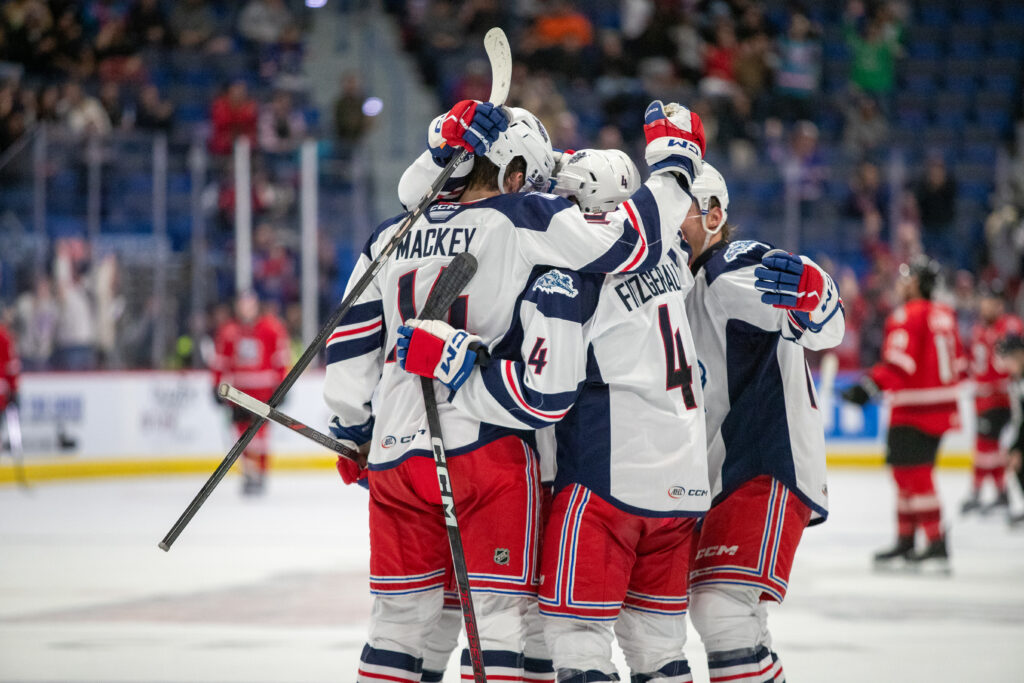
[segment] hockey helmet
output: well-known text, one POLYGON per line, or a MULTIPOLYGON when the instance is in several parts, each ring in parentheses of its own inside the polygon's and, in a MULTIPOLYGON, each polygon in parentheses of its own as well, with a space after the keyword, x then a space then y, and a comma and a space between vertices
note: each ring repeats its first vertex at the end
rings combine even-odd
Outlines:
POLYGON ((899 270, 901 276, 915 278, 921 295, 924 299, 931 299, 938 285, 942 270, 940 263, 926 255, 922 254, 912 258, 909 262, 901 264, 899 270))
POLYGON ((511 108, 510 123, 507 130, 502 133, 487 152, 487 157, 499 168, 498 187, 504 193, 505 176, 509 165, 515 157, 522 156, 526 163, 524 190, 542 190, 546 189, 555 164, 550 138, 545 128, 539 119, 527 110, 520 108, 511 108))
POLYGON ((566 198, 574 198, 584 213, 594 213, 610 211, 627 199, 640 187, 640 176, 637 167, 625 153, 616 149, 605 150, 585 149, 574 153, 558 174, 553 193, 566 198))
POLYGON ((724 177, 708 162, 704 160, 702 171, 694 180, 689 190, 695 199, 702 214, 702 222, 705 232, 712 234, 718 233, 727 221, 729 200, 728 189, 724 177), (711 208, 711 197, 716 197, 723 216, 721 222, 713 230, 707 227, 707 215, 711 208))

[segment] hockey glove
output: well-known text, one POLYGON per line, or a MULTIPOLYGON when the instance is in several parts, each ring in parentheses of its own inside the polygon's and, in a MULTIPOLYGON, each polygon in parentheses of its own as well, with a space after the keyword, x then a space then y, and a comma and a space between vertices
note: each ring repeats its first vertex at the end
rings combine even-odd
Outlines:
POLYGON ((805 264, 799 257, 780 249, 773 249, 762 256, 762 266, 755 269, 754 273, 756 277, 755 288, 762 292, 761 302, 780 308, 808 313, 820 304, 825 285, 824 275, 816 268, 805 264))
POLYGON ((407 372, 439 380, 452 391, 457 391, 470 375, 477 357, 477 351, 474 347, 481 343, 480 337, 470 334, 464 330, 456 329, 441 320, 420 321, 416 319, 411 319, 398 328, 397 355, 400 366, 407 372))
POLYGON ((687 188, 701 171, 706 145, 704 128, 700 117, 685 107, 675 103, 664 105, 659 99, 649 105, 645 114, 644 131, 647 143, 645 157, 652 174, 669 173, 680 175, 687 180, 687 188))
POLYGON ((841 393, 841 397, 846 401, 862 406, 869 402, 873 397, 879 393, 879 389, 876 383, 870 377, 864 376, 859 383, 848 388, 841 393))
POLYGON ((462 147, 477 156, 484 155, 502 132, 508 129, 509 121, 508 117, 501 107, 496 107, 491 103, 472 100, 464 100, 457 103, 446 115, 441 125, 441 134, 447 144, 456 147, 462 147))
MULTIPOLYGON (((369 442, 372 437, 374 420, 372 416, 363 424, 351 427, 342 426, 338 417, 334 415, 329 425, 329 430, 332 436, 354 452, 358 452, 361 446, 369 442)), ((353 460, 339 454, 336 467, 344 483, 349 484, 358 483, 362 486, 366 487, 367 468, 362 468, 353 460)))

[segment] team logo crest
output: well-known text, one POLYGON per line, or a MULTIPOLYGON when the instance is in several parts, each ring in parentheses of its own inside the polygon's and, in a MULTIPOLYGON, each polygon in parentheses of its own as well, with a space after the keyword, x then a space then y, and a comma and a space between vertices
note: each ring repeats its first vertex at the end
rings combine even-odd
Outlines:
POLYGON ((494 551, 494 561, 496 564, 504 566, 509 564, 510 558, 510 551, 506 548, 496 548, 494 551))
POLYGON ((575 298, 578 294, 578 290, 576 289, 570 276, 557 270, 551 270, 541 277, 534 285, 533 289, 546 293, 564 295, 570 298, 575 298))
POLYGON ((744 240, 731 243, 727 249, 724 258, 726 262, 731 262, 735 260, 740 256, 754 249, 759 246, 763 246, 767 248, 769 246, 760 242, 752 240, 744 240))

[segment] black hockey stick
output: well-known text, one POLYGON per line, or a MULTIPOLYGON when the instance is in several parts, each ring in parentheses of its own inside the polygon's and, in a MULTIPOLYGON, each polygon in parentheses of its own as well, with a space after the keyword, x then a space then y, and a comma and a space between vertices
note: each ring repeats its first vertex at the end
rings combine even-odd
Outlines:
MULTIPOLYGON (((318 354, 326 340, 364 291, 411 228, 440 193, 444 185, 468 154, 465 149, 460 148, 442 171, 418 205, 401 223, 391 239, 338 306, 273 393, 268 402, 271 407, 277 407, 302 373, 318 354)), ((217 468, 179 517, 159 544, 161 550, 168 551, 179 536, 246 448, 266 420, 258 417, 241 435, 217 468)), ((492 87, 490 101, 496 105, 503 105, 508 95, 511 73, 511 56, 507 39, 501 28, 493 28, 485 35, 484 44, 492 67, 492 87)))
MULTIPOLYGON (((486 683, 475 612, 470 591, 468 572, 458 524, 451 481, 447 465, 440 421, 432 377, 420 377, 433 454, 435 461, 446 527, 464 620, 470 657, 475 683, 486 683)), ((477 260, 469 252, 457 255, 439 277, 420 314, 422 320, 438 319, 446 313, 464 287, 474 276, 477 266, 477 260)))
POLYGON ((363 469, 366 465, 366 456, 345 446, 339 441, 331 436, 321 432, 289 416, 227 383, 221 383, 218 389, 218 394, 223 398, 231 402, 255 416, 277 423, 355 462, 363 469))

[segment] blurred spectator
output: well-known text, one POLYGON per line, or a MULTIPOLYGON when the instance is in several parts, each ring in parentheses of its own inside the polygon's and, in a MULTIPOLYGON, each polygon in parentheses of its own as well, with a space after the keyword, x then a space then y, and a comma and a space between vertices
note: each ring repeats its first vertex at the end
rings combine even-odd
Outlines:
POLYGON ((105 135, 110 132, 112 126, 109 116, 99 100, 85 93, 80 83, 76 81, 71 81, 64 86, 64 96, 60 104, 60 110, 65 124, 74 135, 79 136, 105 135))
POLYGON ((283 91, 275 93, 270 103, 263 110, 260 115, 259 126, 259 139, 260 147, 264 152, 272 154, 288 154, 293 152, 300 146, 306 135, 307 129, 306 122, 302 111, 293 107, 291 94, 283 91))
POLYGON ((244 7, 239 15, 237 25, 239 34, 247 40, 257 45, 269 45, 279 42, 283 32, 294 20, 283 0, 249 0, 244 7))
POLYGON ((57 17, 54 35, 56 42, 56 47, 52 59, 52 66, 55 72, 69 75, 76 78, 86 78, 91 75, 95 67, 95 61, 93 48, 85 38, 84 30, 73 7, 66 7, 57 17))
POLYGON ((112 127, 116 129, 129 129, 133 126, 134 113, 125 106, 121 99, 120 86, 115 82, 109 81, 101 84, 99 95, 99 101, 106 113, 112 127))
POLYGON ((253 240, 254 255, 253 276, 254 287, 261 300, 275 303, 282 307, 298 299, 298 280, 296 259, 288 251, 276 236, 271 225, 264 223, 256 227, 253 240))
POLYGON ((297 25, 289 24, 282 32, 277 42, 260 46, 258 58, 260 75, 266 81, 274 84, 276 88, 298 91, 305 87, 306 78, 303 72, 304 46, 302 33, 297 25))
POLYGON ((125 29, 128 40, 138 49, 146 47, 160 47, 167 43, 170 37, 170 31, 167 18, 158 0, 136 0, 127 14, 125 21, 125 29))
POLYGON ((137 53, 139 48, 129 36, 126 30, 127 4, 114 0, 94 0, 87 4, 83 12, 87 26, 93 28, 94 34, 92 41, 97 62, 97 72, 102 80, 129 81, 139 81, 142 77, 144 70, 143 62, 137 53))
POLYGON ((209 150, 216 155, 226 155, 231 153, 235 138, 243 135, 255 141, 257 131, 258 109, 256 101, 249 96, 246 81, 236 80, 229 85, 224 92, 213 101, 211 108, 212 133, 209 142, 209 150))
POLYGON ((889 136, 889 125, 872 96, 865 94, 857 94, 853 96, 851 105, 846 108, 846 122, 843 132, 843 144, 848 155, 853 159, 873 158, 881 151, 889 136))
POLYGON ((672 24, 669 33, 675 47, 674 60, 680 72, 680 76, 689 82, 694 84, 698 82, 702 74, 703 64, 703 41, 701 37, 694 17, 692 13, 687 13, 677 22, 672 24))
POLYGON ((586 15, 579 11, 568 0, 551 0, 539 13, 535 18, 531 33, 535 41, 533 49, 527 48, 527 52, 533 52, 533 63, 545 63, 548 67, 567 74, 576 73, 581 65, 581 51, 592 44, 594 39, 593 27, 586 15))
POLYGON ((855 218, 864 218, 875 213, 884 220, 888 211, 888 192, 882 181, 880 170, 875 164, 865 160, 858 165, 850 182, 850 192, 845 203, 844 212, 847 216, 855 218))
POLYGON ((344 73, 341 80, 341 90, 333 105, 335 134, 340 141, 349 145, 357 143, 365 134, 369 128, 371 119, 363 113, 363 105, 366 98, 360 77, 355 71, 344 73))
POLYGON ((778 40, 779 61, 776 76, 776 91, 778 99, 778 114, 784 121, 809 120, 814 118, 814 99, 820 87, 820 67, 822 56, 822 47, 816 31, 807 17, 799 12, 794 12, 791 17, 788 32, 778 40))
POLYGON ((700 82, 700 89, 702 94, 715 98, 732 98, 737 88, 734 69, 735 63, 739 50, 734 27, 731 21, 726 18, 721 18, 716 25, 714 33, 714 42, 705 47, 704 60, 704 76, 700 82))
POLYGON ((36 117, 36 122, 42 122, 53 123, 60 120, 59 108, 60 100, 60 88, 56 85, 47 85, 41 89, 37 100, 36 117))
POLYGON ((891 15, 878 10, 872 15, 866 15, 864 3, 857 0, 849 3, 844 20, 846 39, 852 53, 850 79, 852 84, 863 91, 886 99, 893 91, 895 84, 895 61, 901 52, 899 29, 891 15))
POLYGON ((121 367, 123 363, 119 341, 119 327, 126 303, 120 292, 120 269, 116 255, 108 254, 99 262, 94 274, 94 291, 96 327, 96 343, 102 367, 107 369, 121 367))
POLYGON ((57 243, 54 268, 59 307, 55 336, 54 367, 63 370, 91 370, 97 368, 96 347, 97 335, 96 326, 97 318, 86 287, 87 262, 84 258, 84 247, 83 243, 64 240, 57 243))
POLYGON ((503 24, 503 14, 497 0, 467 0, 459 12, 459 22, 467 38, 471 42, 478 41, 491 27, 503 24))
POLYGON ((994 269, 996 277, 1004 281, 1014 281, 1021 277, 1021 260, 1024 249, 1024 225, 1019 210, 1012 204, 1005 204, 991 213, 987 218, 985 224, 985 233, 989 265, 994 269))
POLYGON ((957 186, 947 169, 945 162, 941 155, 933 152, 926 161, 924 175, 914 186, 914 193, 917 202, 922 230, 922 237, 926 253, 947 263, 958 262, 958 242, 955 232, 957 186))
POLYGON ((169 132, 173 123, 174 105, 168 100, 161 98, 158 88, 152 84, 148 84, 141 87, 135 109, 135 126, 140 130, 169 132))
POLYGON ((232 43, 222 30, 216 15, 207 0, 175 0, 168 21, 169 28, 178 45, 186 49, 201 49, 213 53, 223 53, 231 49, 232 43))
POLYGON ((772 80, 771 55, 772 43, 765 33, 757 33, 745 39, 740 43, 734 66, 734 76, 742 94, 751 104, 751 108, 764 108, 761 104, 765 92, 772 80))
POLYGON ((24 369, 28 371, 39 371, 48 369, 55 345, 55 339, 59 310, 49 277, 39 272, 35 278, 32 290, 22 293, 17 299, 15 305, 15 325, 19 339, 19 351, 24 369))
POLYGON ((811 206, 817 203, 824 196, 825 184, 829 176, 829 168, 819 147, 819 133, 816 125, 809 121, 798 121, 789 138, 789 144, 783 147, 778 142, 772 143, 770 154, 775 162, 781 167, 784 177, 790 174, 797 185, 797 191, 802 213, 806 217, 811 206))

